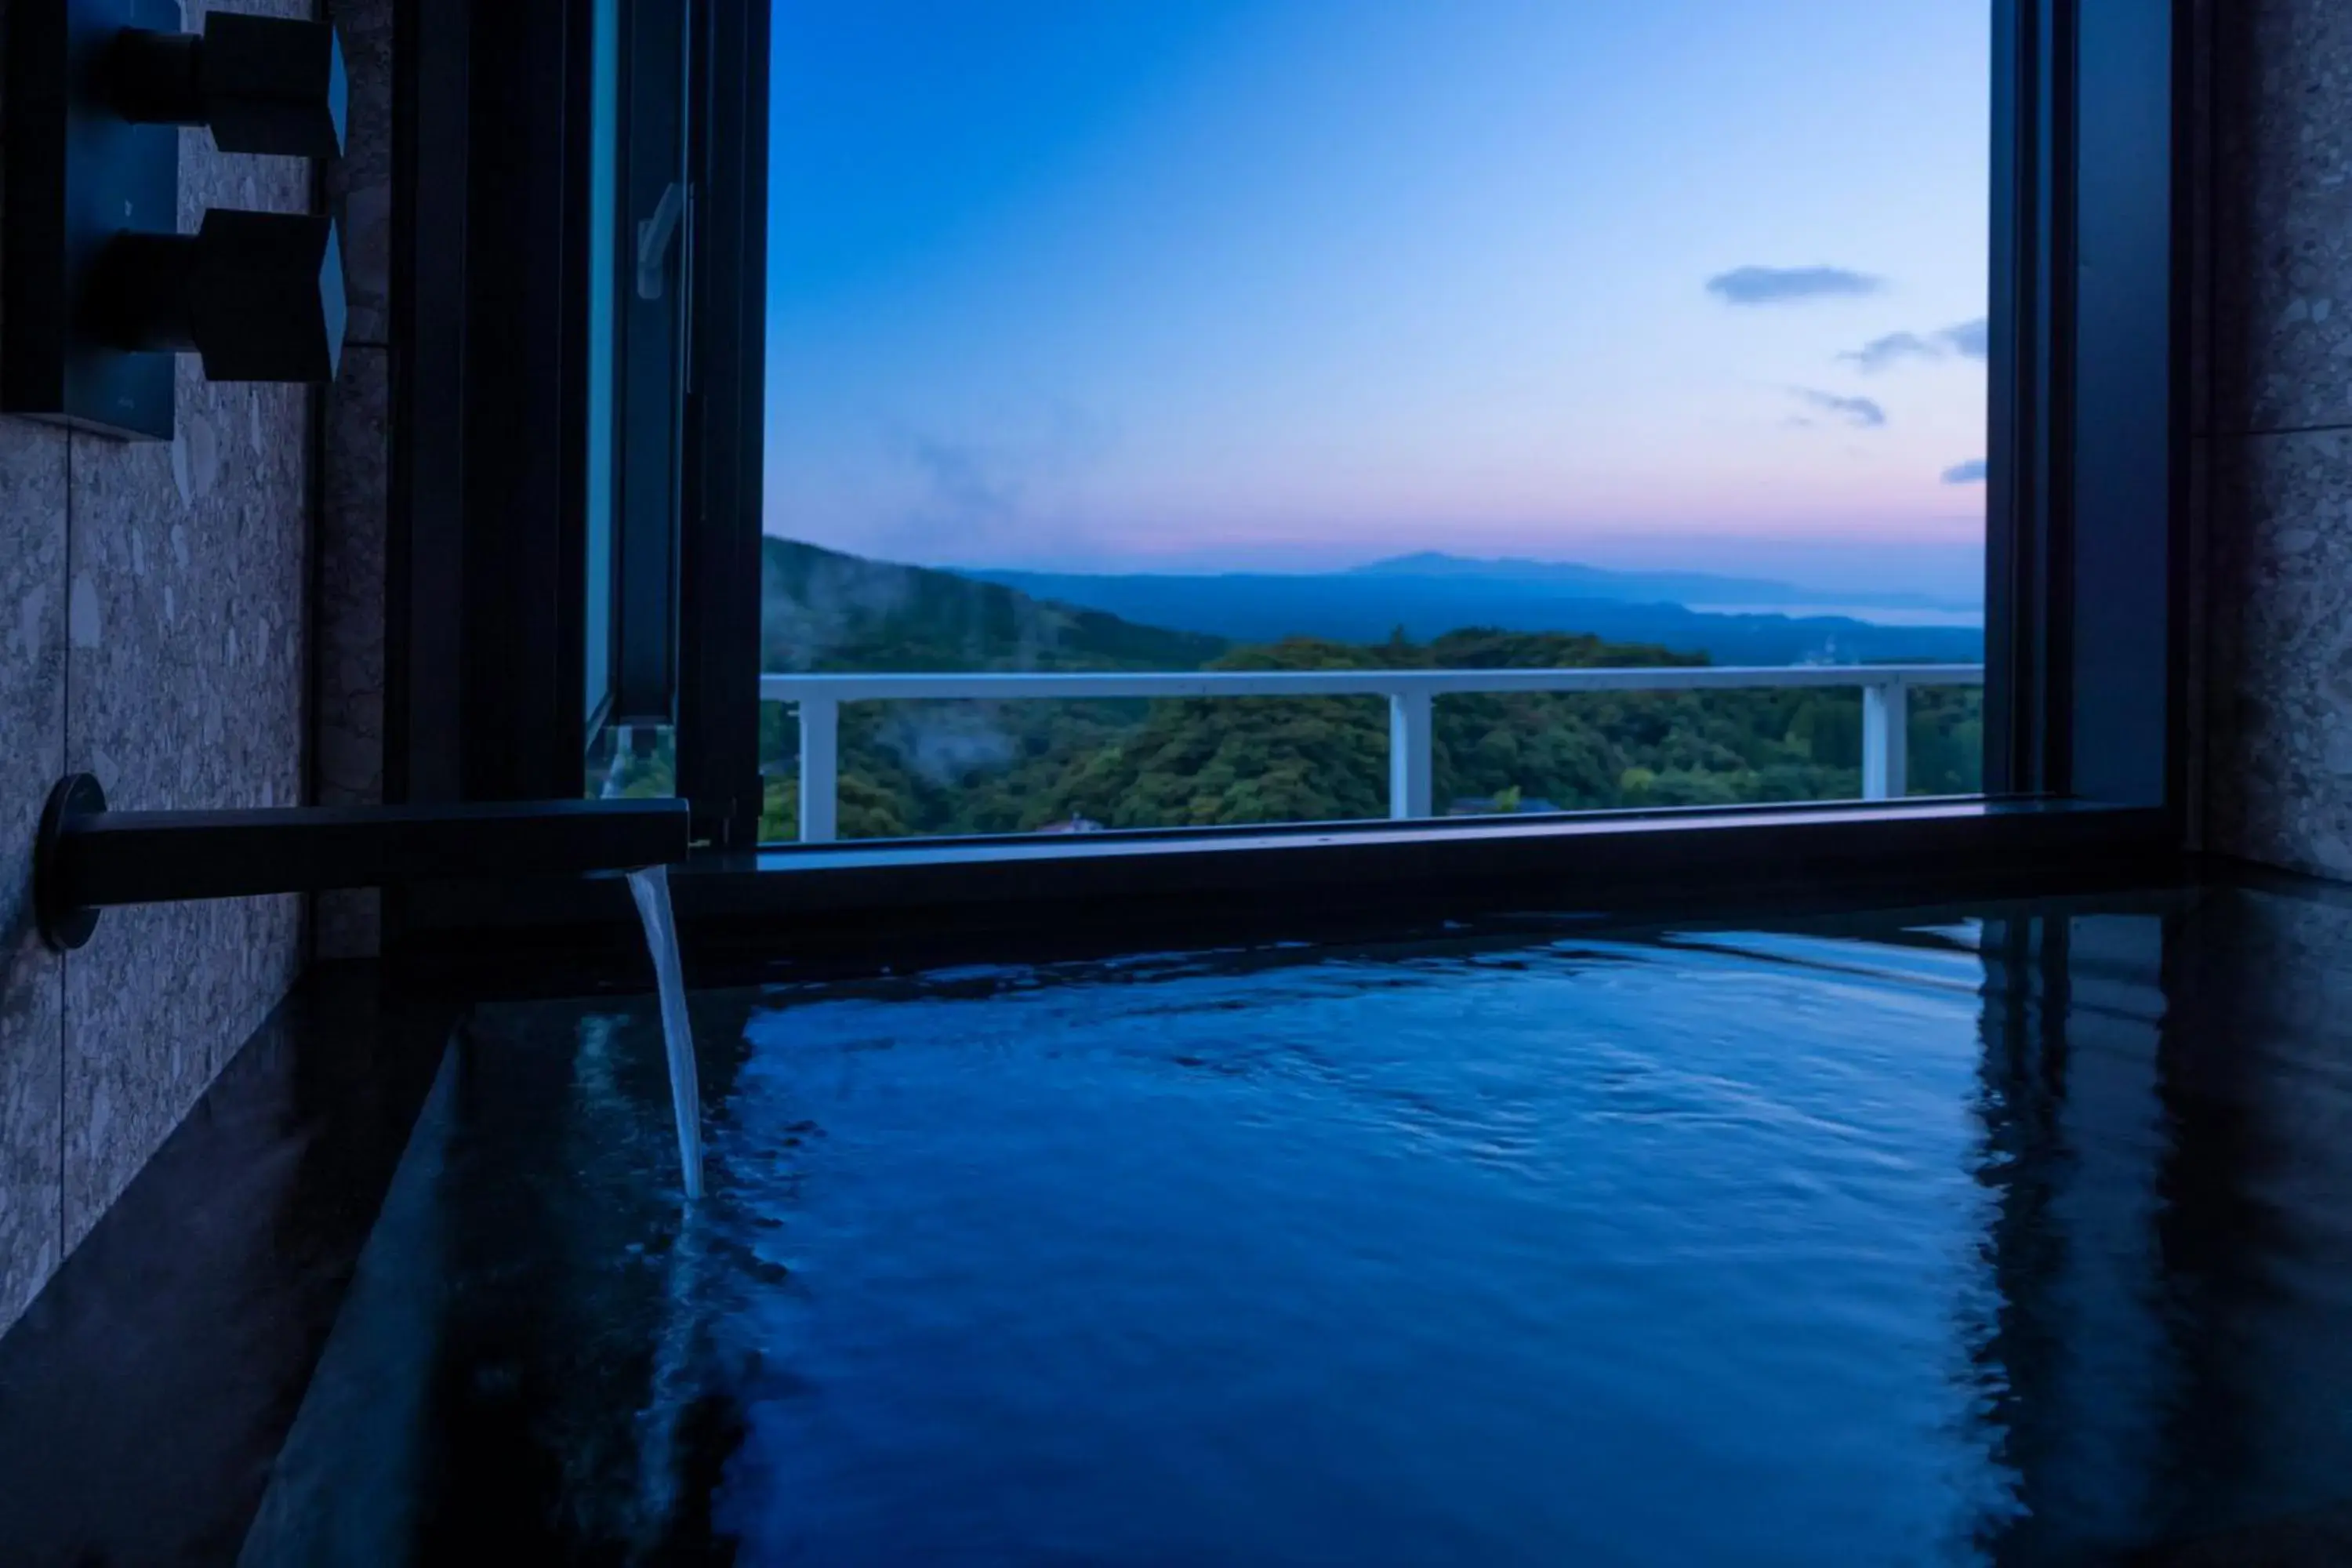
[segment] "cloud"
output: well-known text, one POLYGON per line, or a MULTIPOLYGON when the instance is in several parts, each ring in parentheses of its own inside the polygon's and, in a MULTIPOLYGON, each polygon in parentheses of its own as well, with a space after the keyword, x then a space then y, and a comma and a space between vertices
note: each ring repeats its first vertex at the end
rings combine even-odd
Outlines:
POLYGON ((1858 396, 1845 396, 1810 388, 1790 388, 1791 393, 1811 407, 1857 428, 1876 428, 1885 426, 1888 422, 1884 407, 1874 399, 1858 396))
POLYGON ((1969 359, 1983 360, 1989 356, 1989 322, 1987 319, 1979 318, 1948 329, 1937 336, 1956 352, 1969 359))
POLYGON ((1817 299, 1864 297, 1879 293, 1885 285, 1879 278, 1848 269, 1827 266, 1780 268, 1749 265, 1723 273, 1706 280, 1706 290, 1735 307, 1788 303, 1817 299))
POLYGON ((1954 354, 1980 362, 1987 357, 1989 343, 1989 322, 1979 318, 1926 335, 1909 331, 1894 332, 1874 340, 1857 350, 1840 353, 1839 360, 1855 364, 1866 373, 1875 374, 1909 360, 1940 360, 1954 354))
POLYGON ((1983 483, 1987 480, 1988 468, 1986 460, 1980 458, 1965 461, 1945 470, 1942 476, 1942 483, 1952 486, 1962 486, 1983 483))
POLYGON ((1855 363, 1866 373, 1877 373, 1907 359, 1935 359, 1943 357, 1944 351, 1937 342, 1912 332, 1905 331, 1888 334, 1874 340, 1859 350, 1839 354, 1841 360, 1855 363))

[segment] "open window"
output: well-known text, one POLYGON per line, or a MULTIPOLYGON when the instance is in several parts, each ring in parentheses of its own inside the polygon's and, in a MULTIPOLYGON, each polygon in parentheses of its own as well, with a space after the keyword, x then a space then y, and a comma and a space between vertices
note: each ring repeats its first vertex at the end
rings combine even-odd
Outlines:
POLYGON ((412 578, 408 758, 462 795, 670 789, 693 802, 715 908, 800 910, 1174 888, 1577 887, 2044 862, 2070 846, 2157 851, 2177 843, 2175 47, 2168 13, 2102 0, 1937 0, 1888 37, 1883 6, 1809 7, 1807 47, 1742 47, 1757 8, 1700 0, 1618 23, 1568 6, 1532 32, 1506 6, 1410 7, 1335 46, 1312 5, 1157 10, 1030 5, 929 30, 880 8, 677 0, 579 0, 467 15, 461 273, 462 581, 412 578), (1540 550, 1495 521, 1530 494, 1632 503, 1646 473, 1657 490, 1846 510, 1777 572, 1732 535, 1685 527, 1675 555, 1594 562, 1574 534, 1540 550), (1968 535, 1939 580, 1853 584, 1889 496, 1968 535), (1541 553, 1587 609, 1534 626, 1481 574, 1541 553), (1341 559, 1307 522, 1388 509, 1341 559), (564 124, 531 124, 515 82, 561 89, 564 124), (497 671, 449 647, 520 650, 497 671), (1836 580, 1843 595, 1752 596, 1836 580))
POLYGON ((1921 0, 1892 26, 1877 7, 1678 4, 1628 21, 1591 6, 1408 5, 1339 25, 1312 4, 1129 13, 1032 4, 941 20, 915 0, 775 8, 762 644, 771 839, 806 843, 1543 816, 1980 795, 1994 36, 1984 0, 1921 0))

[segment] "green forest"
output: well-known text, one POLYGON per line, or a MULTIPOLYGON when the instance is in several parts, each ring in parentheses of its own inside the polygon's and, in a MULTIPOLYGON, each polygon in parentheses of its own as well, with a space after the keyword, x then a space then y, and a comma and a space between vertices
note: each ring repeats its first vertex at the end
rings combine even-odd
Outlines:
MULTIPOLYGON (((1079 820, 1120 828, 1343 820, 1386 816, 1388 717, 1379 698, 848 704, 842 711, 839 820, 846 838, 1036 831, 1079 820)), ((1704 657, 1584 636, 1462 629, 1421 645, 1399 636, 1371 646, 1305 638, 1250 646, 1140 626, 939 571, 897 566, 770 538, 763 563, 763 668, 774 671, 1168 669, 1521 668, 1699 665, 1704 657)), ((1595 809, 1854 798, 1860 792, 1861 698, 1858 690, 1447 696, 1435 704, 1435 786, 1441 808, 1459 812, 1595 809)), ((1913 692, 1909 761, 1915 795, 1972 793, 1979 786, 1980 700, 1974 689, 1913 692)), ((767 794, 762 837, 788 840, 797 834, 797 727, 782 704, 763 704, 761 725, 767 794)), ((635 768, 627 793, 662 790, 665 758, 635 768)))

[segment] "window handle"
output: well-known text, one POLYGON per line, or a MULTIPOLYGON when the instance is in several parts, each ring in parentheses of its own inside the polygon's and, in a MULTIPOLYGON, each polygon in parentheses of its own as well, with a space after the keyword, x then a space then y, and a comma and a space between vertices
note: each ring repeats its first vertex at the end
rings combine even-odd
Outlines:
POLYGON ((672 181, 664 193, 652 216, 637 225, 636 291, 642 300, 657 300, 663 296, 665 263, 670 249, 683 226, 688 196, 685 184, 672 181))

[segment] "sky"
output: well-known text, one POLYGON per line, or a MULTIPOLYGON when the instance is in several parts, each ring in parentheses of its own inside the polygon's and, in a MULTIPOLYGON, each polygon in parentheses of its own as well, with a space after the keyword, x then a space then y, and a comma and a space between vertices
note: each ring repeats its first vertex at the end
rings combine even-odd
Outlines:
POLYGON ((1990 73, 1988 0, 777 0, 772 118, 767 531, 918 563, 1073 570, 1323 570, 1420 550, 1786 574, 1825 585, 1969 590, 1982 536, 1990 73))

